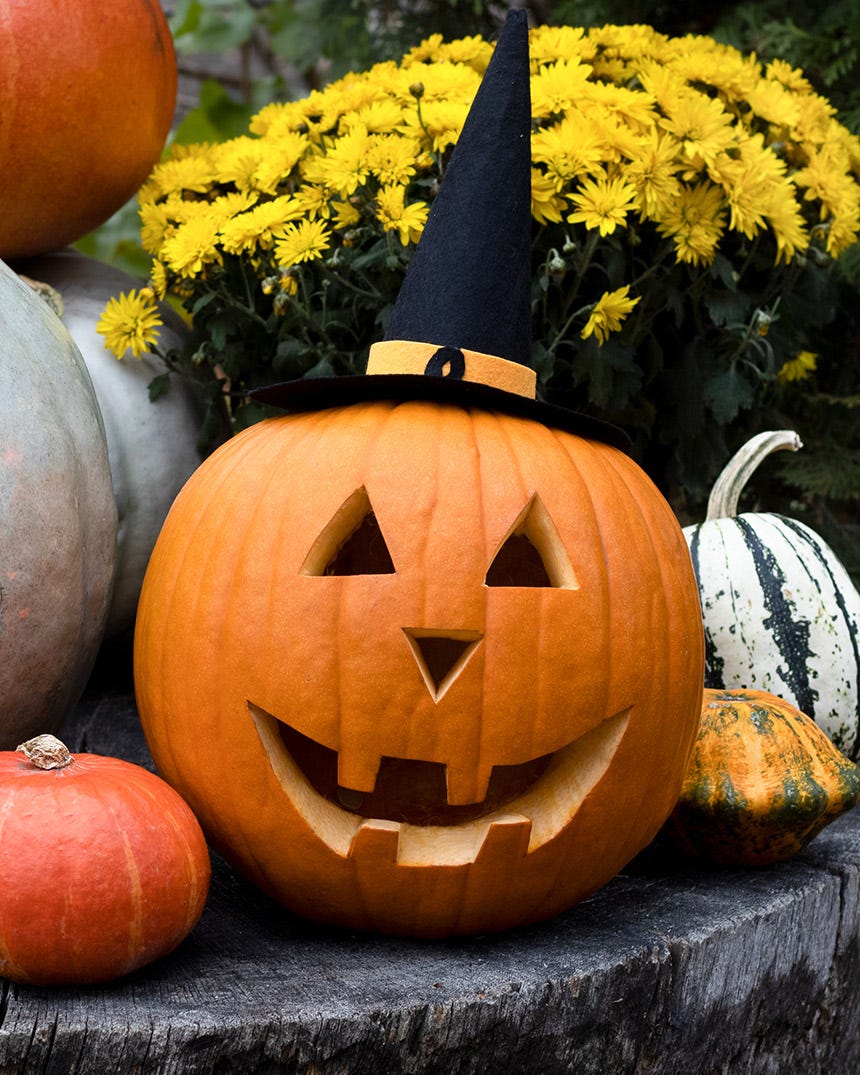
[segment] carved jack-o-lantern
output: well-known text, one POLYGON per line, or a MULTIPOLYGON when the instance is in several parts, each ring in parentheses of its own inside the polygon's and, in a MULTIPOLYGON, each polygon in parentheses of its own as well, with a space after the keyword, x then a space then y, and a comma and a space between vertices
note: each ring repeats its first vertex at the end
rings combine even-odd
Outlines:
POLYGON ((136 651, 139 707, 160 771, 188 799, 216 846, 268 892, 303 914, 354 926, 429 935, 499 928, 552 915, 607 881, 654 836, 677 799, 698 721, 702 676, 700 613, 683 536, 668 507, 640 470, 619 450, 519 418, 425 402, 379 403, 270 420, 234 438, 196 472, 175 503, 151 561, 139 610, 136 651))
POLYGON ((528 365, 529 140, 519 133, 515 168, 500 163, 504 134, 480 108, 488 84, 513 95, 499 114, 529 124, 526 14, 510 16, 440 190, 387 329, 363 376, 276 386, 257 397, 307 412, 267 420, 231 440, 196 471, 176 500, 154 549, 139 604, 135 653, 139 709, 159 770, 187 797, 214 843, 235 865, 279 900, 307 916, 344 925, 428 936, 497 929, 550 916, 605 883, 656 834, 677 800, 699 720, 703 675, 702 627, 695 580, 681 529, 661 495, 618 445, 618 431, 535 400, 535 373, 528 365), (458 181, 475 136, 492 149, 491 174, 481 177, 478 202, 489 197, 505 229, 483 228, 474 183, 458 181), (495 259, 487 244, 494 235, 506 249, 495 259))

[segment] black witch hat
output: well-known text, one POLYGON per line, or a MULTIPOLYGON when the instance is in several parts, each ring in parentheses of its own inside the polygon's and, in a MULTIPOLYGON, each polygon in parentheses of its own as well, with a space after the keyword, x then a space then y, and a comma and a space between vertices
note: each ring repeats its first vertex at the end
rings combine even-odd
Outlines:
POLYGON ((254 400, 298 412, 350 404, 366 399, 427 399, 523 416, 587 437, 629 449, 627 435, 612 425, 536 398, 536 375, 531 363, 531 153, 530 144, 531 118, 527 15, 511 10, 473 102, 407 272, 382 341, 372 345, 365 375, 295 380, 253 390, 254 400))

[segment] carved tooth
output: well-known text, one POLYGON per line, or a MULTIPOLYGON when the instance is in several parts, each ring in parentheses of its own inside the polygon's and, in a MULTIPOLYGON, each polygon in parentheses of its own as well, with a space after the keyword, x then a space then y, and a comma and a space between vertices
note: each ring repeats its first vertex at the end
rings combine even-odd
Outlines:
POLYGON ((349 848, 348 857, 361 859, 363 865, 371 864, 375 860, 381 864, 396 862, 400 833, 400 823, 382 819, 366 819, 354 834, 349 848))
POLYGON ((532 826, 531 819, 519 814, 496 815, 489 825, 475 861, 480 861, 483 856, 491 856, 494 862, 511 862, 527 854, 532 826))
POLYGON ((492 765, 471 766, 467 765, 457 765, 449 763, 446 768, 446 779, 447 801, 450 806, 468 805, 483 802, 486 798, 492 770, 492 765))
POLYGON ((358 750, 342 749, 338 754, 337 777, 337 783, 342 788, 361 793, 372 793, 375 787, 377 776, 381 761, 381 756, 369 756, 358 750))

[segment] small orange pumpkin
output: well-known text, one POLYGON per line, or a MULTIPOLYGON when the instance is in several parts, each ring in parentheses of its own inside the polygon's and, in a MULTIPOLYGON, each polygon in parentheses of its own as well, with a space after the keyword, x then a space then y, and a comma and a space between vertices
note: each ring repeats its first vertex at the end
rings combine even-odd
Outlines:
POLYGON ((171 952, 196 925, 206 900, 210 877, 208 850, 199 825, 186 804, 165 782, 143 768, 117 759, 88 754, 73 755, 53 736, 42 734, 13 751, 0 752, 0 878, 0 975, 16 982, 39 985, 88 984, 116 978, 171 952))
POLYGON ((5 261, 55 250, 77 239, 106 220, 136 193, 161 153, 174 115, 177 84, 176 58, 170 31, 159 0, 112 0, 104 4, 66 0, 5 0, 0 25, 0 255, 5 261))
POLYGON ((150 561, 139 606, 135 645, 137 697, 143 725, 159 770, 191 804, 213 842, 233 864, 283 903, 309 917, 355 927, 429 936, 498 929, 551 916, 601 886, 653 838, 676 802, 698 722, 703 668, 702 628, 694 578, 681 530, 665 501, 640 469, 619 449, 517 417, 423 401, 376 402, 267 420, 236 436, 201 465, 175 500, 150 561))

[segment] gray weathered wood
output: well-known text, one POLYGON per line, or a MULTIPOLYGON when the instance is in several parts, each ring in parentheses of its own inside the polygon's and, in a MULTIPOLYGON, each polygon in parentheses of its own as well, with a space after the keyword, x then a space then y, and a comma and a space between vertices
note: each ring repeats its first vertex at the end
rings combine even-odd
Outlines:
MULTIPOLYGON (((307 924, 273 904, 216 859, 210 900, 198 928, 172 956, 124 980, 99 988, 50 990, 4 985, 0 1005, 0 1075, 29 1071, 74 1075, 108 1072, 205 1075, 299 1073, 303 1075, 404 1072, 475 1075, 488 1072, 696 1075, 855 1075, 860 1068, 860 813, 839 820, 793 862, 765 870, 711 872, 673 869, 646 855, 594 897, 549 923, 496 936, 433 944, 343 932, 307 924)), ((151 766, 127 684, 124 692, 88 696, 64 730, 70 748, 117 754, 151 766)))

